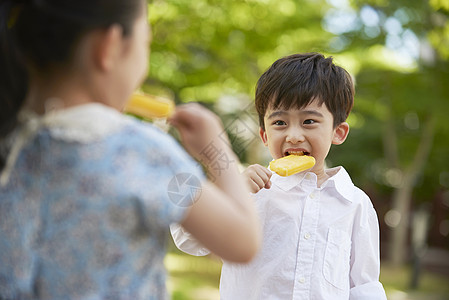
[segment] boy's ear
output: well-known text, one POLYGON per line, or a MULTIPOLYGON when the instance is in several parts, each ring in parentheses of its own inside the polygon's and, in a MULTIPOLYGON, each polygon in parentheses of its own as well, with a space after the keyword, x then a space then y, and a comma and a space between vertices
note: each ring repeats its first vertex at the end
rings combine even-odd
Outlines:
POLYGON ((100 31, 96 33, 96 40, 94 46, 94 61, 97 66, 103 71, 107 71, 113 68, 114 65, 120 60, 120 56, 122 49, 123 36, 122 33, 122 27, 118 25, 112 25, 105 30, 100 31))
POLYGON ((259 134, 265 146, 268 146, 267 139, 266 131, 261 127, 259 129, 259 134))
POLYGON ((332 144, 339 145, 343 143, 347 137, 349 132, 349 124, 346 122, 342 122, 334 129, 334 133, 332 141, 332 144))

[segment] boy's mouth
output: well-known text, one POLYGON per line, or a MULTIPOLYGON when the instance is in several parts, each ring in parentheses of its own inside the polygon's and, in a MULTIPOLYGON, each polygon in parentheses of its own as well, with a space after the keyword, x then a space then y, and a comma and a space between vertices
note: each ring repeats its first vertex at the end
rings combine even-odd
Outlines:
POLYGON ((306 151, 290 150, 284 152, 284 156, 292 155, 296 155, 301 156, 306 155, 306 156, 310 155, 310 153, 306 151))

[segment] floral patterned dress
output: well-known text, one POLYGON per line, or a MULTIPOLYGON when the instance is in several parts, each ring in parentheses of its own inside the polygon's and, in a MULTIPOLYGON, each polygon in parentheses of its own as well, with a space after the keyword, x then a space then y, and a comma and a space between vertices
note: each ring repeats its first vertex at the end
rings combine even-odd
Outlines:
POLYGON ((116 111, 100 104, 88 104, 52 113, 20 127, 13 144, 21 144, 13 151, 16 156, 3 176, 0 188, 0 299, 166 299, 164 261, 169 224, 182 221, 188 209, 172 202, 166 188, 177 174, 191 174, 201 181, 205 179, 198 164, 190 158, 174 139, 153 126, 123 115, 116 111))

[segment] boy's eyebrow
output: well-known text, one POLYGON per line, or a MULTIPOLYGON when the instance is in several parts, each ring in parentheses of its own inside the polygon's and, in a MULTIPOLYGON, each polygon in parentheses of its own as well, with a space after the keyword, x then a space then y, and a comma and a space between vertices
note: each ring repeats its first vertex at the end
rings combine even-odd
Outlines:
POLYGON ((302 113, 300 114, 309 115, 315 115, 315 116, 323 118, 325 116, 319 112, 315 110, 305 110, 300 112, 302 113))
MULTIPOLYGON (((325 116, 319 112, 315 110, 303 110, 299 113, 302 115, 312 115, 323 118, 325 116)), ((268 119, 274 118, 279 116, 286 115, 287 113, 287 111, 281 110, 277 111, 276 111, 270 114, 267 118, 268 119)))
POLYGON ((268 119, 274 118, 278 116, 285 115, 287 114, 287 112, 282 110, 277 110, 279 111, 276 111, 270 114, 267 118, 268 119))

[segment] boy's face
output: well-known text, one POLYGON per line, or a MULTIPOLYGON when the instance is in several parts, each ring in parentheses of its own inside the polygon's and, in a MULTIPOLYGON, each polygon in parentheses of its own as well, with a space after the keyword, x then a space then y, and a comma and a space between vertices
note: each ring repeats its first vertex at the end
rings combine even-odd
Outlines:
POLYGON ((317 173, 324 171, 324 162, 332 144, 342 144, 346 138, 349 131, 349 125, 345 122, 341 123, 335 129, 333 126, 333 116, 324 104, 320 106, 316 100, 305 107, 299 109, 291 109, 285 110, 268 108, 264 117, 265 130, 260 129, 260 135, 265 146, 267 146, 273 158, 277 159, 290 154, 301 154, 310 155, 314 157, 316 161, 315 166, 310 171, 317 173))

